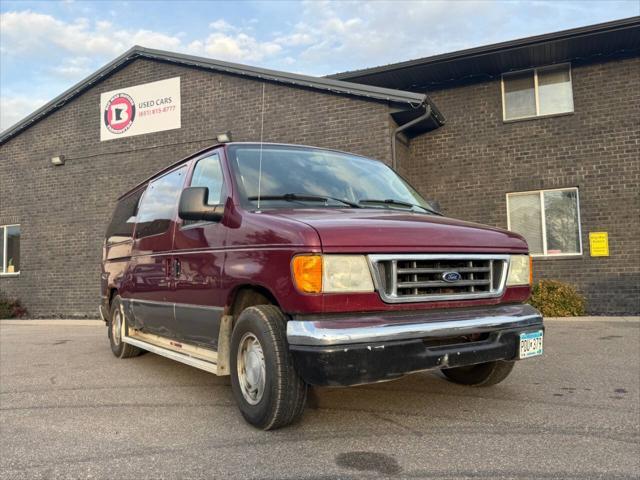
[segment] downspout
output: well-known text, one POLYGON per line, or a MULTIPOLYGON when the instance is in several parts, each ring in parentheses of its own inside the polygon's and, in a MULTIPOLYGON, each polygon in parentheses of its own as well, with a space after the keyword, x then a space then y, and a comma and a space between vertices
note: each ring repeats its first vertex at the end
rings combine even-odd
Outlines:
POLYGON ((432 111, 431 107, 428 103, 425 108, 425 113, 418 117, 405 124, 394 129, 391 135, 392 151, 392 169, 397 170, 396 143, 398 134, 416 124, 427 118, 431 115, 432 111))

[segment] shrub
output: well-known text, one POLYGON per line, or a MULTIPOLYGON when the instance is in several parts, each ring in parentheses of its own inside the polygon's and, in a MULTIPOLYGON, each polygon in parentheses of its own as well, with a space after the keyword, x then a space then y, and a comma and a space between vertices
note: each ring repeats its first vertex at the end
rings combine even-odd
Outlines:
POLYGON ((542 280, 534 286, 529 303, 536 308, 545 316, 553 317, 574 316, 578 316, 585 315, 585 298, 577 292, 573 286, 554 280, 542 280))
POLYGON ((27 315, 27 310, 23 307, 18 299, 7 298, 1 291, 0 294, 0 319, 5 319, 18 318, 23 317, 27 315))

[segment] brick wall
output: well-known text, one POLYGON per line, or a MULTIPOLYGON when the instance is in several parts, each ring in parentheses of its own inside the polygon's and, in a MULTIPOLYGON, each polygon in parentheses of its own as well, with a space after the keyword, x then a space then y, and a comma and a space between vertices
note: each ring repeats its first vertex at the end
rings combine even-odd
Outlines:
MULTIPOLYGON (((0 224, 21 223, 21 274, 17 277, 0 277, 0 290, 21 299, 33 316, 98 316, 101 242, 116 199, 122 193, 163 167, 213 143, 216 133, 232 130, 234 140, 259 140, 262 82, 234 76, 214 73, 147 60, 137 60, 21 134, 0 146, 0 224), (99 137, 100 92, 181 76, 182 129, 100 142, 99 137), (68 159, 63 167, 51 166, 50 157, 61 153, 68 159)), ((312 145, 346 150, 390 161, 389 107, 385 104, 311 90, 267 83, 265 99, 264 140, 312 145)))
POLYGON ((640 58, 572 67, 574 114, 506 123, 502 121, 501 89, 499 80, 428 92, 447 119, 447 124, 439 130, 412 140, 410 161, 401 168, 426 197, 439 200, 447 215, 454 217, 507 228, 506 193, 511 192, 579 186, 583 255, 579 257, 535 259, 534 264, 535 279, 553 278, 574 284, 588 297, 588 311, 595 314, 627 314, 640 312, 640 197, 640 58), (610 258, 590 257, 588 235, 592 230, 609 232, 610 258))
MULTIPOLYGON (((262 82, 147 60, 138 60, 0 147, 0 224, 21 223, 21 276, 0 278, 0 290, 23 300, 33 316, 95 316, 99 297, 99 267, 102 237, 116 197, 160 168, 212 143, 216 133, 231 130, 235 140, 258 140, 262 82), (99 141, 99 97, 101 92, 177 76, 182 78, 182 129, 103 142, 99 141), (64 154, 68 162, 60 168, 50 165, 50 156, 64 154)), ((575 114, 503 124, 499 80, 429 93, 447 118, 447 126, 412 140, 408 149, 403 140, 398 142, 399 169, 427 198, 437 200, 450 216, 506 228, 506 192, 579 186, 584 252, 583 257, 535 260, 536 278, 555 278, 575 284, 588 298, 591 313, 632 313, 640 311, 640 232, 638 227, 640 164, 639 157, 640 91, 640 62, 638 58, 572 68, 575 114), (611 256, 605 259, 589 257, 588 232, 609 231, 611 256)), ((348 150, 390 162, 390 132, 394 125, 386 105, 353 98, 267 83, 264 140, 305 144, 348 150)))

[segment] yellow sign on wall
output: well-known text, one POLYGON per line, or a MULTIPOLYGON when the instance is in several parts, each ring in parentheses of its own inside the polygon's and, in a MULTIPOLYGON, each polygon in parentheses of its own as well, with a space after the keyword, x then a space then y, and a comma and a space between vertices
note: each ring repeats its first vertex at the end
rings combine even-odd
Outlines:
POLYGON ((589 232, 590 250, 590 255, 593 257, 608 257, 609 253, 608 232, 589 232))

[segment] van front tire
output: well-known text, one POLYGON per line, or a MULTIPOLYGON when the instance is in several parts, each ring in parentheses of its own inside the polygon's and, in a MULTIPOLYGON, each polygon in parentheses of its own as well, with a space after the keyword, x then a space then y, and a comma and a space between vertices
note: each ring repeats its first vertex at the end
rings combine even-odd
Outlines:
POLYGON ((239 409, 247 422, 264 430, 277 429, 296 422, 304 411, 308 387, 296 372, 286 339, 286 318, 279 308, 272 305, 260 305, 247 308, 240 315, 234 327, 231 338, 230 361, 230 369, 232 390, 239 409))
POLYGON ((112 352, 118 358, 128 358, 137 356, 141 354, 142 350, 129 344, 123 342, 123 338, 126 334, 128 328, 122 305, 121 296, 117 295, 112 300, 108 324, 108 335, 112 352))

